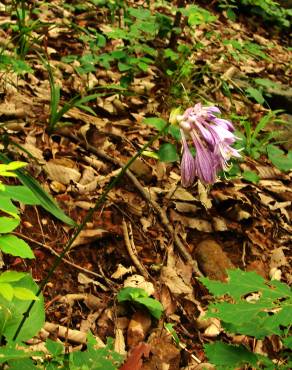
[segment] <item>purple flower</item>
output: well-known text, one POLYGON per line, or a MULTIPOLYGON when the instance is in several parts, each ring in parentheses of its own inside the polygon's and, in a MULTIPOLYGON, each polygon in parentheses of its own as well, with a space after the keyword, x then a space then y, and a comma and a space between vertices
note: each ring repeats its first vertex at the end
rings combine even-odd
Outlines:
POLYGON ((215 106, 205 107, 198 103, 193 107, 189 108, 181 115, 176 117, 180 127, 182 139, 183 151, 181 166, 182 185, 186 187, 192 185, 196 177, 206 184, 211 184, 215 182, 219 171, 228 169, 228 161, 233 157, 240 157, 239 152, 230 146, 235 142, 237 138, 234 134, 234 126, 230 121, 220 118, 215 115, 220 113, 220 109, 215 106), (191 138, 196 151, 195 159, 192 155, 188 146, 187 138, 191 138))
POLYGON ((183 130, 181 129, 182 142, 183 146, 183 151, 181 165, 181 178, 182 184, 184 187, 188 187, 192 185, 195 179, 196 175, 196 167, 195 160, 192 154, 191 153, 186 140, 183 130))

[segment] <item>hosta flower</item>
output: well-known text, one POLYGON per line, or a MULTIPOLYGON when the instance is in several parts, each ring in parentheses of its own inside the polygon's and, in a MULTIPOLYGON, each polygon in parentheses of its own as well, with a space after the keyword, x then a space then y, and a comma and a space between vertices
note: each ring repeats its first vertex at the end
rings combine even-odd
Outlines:
POLYGON ((182 139, 182 146, 183 150, 181 168, 182 185, 186 187, 191 186, 197 176, 205 184, 210 184, 215 182, 219 171, 228 169, 228 161, 233 157, 240 157, 239 152, 231 146, 237 138, 234 134, 234 128, 231 122, 216 116, 220 111, 216 106, 204 107, 199 103, 193 107, 186 110, 183 115, 178 115, 176 118, 179 123, 182 139), (196 155, 194 158, 188 146, 188 140, 192 140, 193 145, 196 150, 196 155))

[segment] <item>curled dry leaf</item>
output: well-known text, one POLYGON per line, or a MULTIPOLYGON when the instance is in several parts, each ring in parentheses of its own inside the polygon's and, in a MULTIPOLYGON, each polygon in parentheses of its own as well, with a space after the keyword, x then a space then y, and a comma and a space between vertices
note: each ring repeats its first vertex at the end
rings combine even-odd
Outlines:
POLYGON ((270 267, 272 268, 276 268, 287 265, 288 264, 287 259, 284 253, 283 249, 289 249, 287 248, 280 247, 275 249, 271 252, 270 267))
POLYGON ((174 269, 174 268, 166 266, 161 269, 161 274, 160 278, 163 283, 169 288, 172 293, 177 294, 188 294, 192 293, 193 290, 191 286, 187 285, 184 281, 177 273, 174 269))
POLYGON ((130 266, 129 268, 124 267, 122 264, 119 264, 115 272, 113 273, 111 277, 114 279, 119 279, 125 275, 129 273, 133 273, 134 268, 130 266))
POLYGON ((123 333, 123 330, 119 328, 116 328, 115 333, 114 350, 118 353, 124 356, 127 354, 126 348, 125 341, 123 333))
POLYGON ((209 338, 217 337, 220 333, 222 330, 220 322, 221 321, 217 319, 213 319, 213 321, 210 326, 209 326, 205 329, 204 334, 207 337, 211 337, 209 338))
POLYGON ((132 287, 144 289, 148 294, 149 296, 154 294, 155 291, 154 286, 151 282, 147 282, 143 276, 141 275, 136 274, 127 278, 124 282, 124 287, 132 287))
POLYGON ((149 313, 145 311, 136 311, 133 315, 130 321, 127 332, 127 343, 130 348, 131 348, 135 347, 138 343, 144 341, 145 338, 151 326, 151 319, 149 313))
POLYGON ((148 358, 149 357, 150 349, 150 345, 142 342, 137 345, 130 353, 126 361, 122 367, 121 366, 119 370, 140 370, 142 367, 143 362, 142 358, 144 357, 148 358))
POLYGON ((84 229, 80 232, 78 236, 74 241, 72 245, 72 248, 75 247, 82 245, 89 244, 95 241, 104 237, 108 232, 107 230, 100 228, 96 228, 94 229, 84 229))
POLYGON ((60 164, 55 160, 50 160, 50 161, 46 163, 43 167, 43 169, 47 172, 48 176, 51 180, 54 180, 62 184, 67 185, 72 181, 74 182, 78 182, 81 177, 80 173, 77 169, 73 168, 60 164))

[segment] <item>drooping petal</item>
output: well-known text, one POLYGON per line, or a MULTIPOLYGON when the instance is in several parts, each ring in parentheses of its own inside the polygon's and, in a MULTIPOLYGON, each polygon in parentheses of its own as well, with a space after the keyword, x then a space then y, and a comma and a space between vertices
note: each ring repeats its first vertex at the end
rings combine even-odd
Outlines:
POLYGON ((212 121, 217 125, 222 127, 232 132, 235 130, 233 125, 230 121, 223 119, 215 117, 212 121))
POLYGON ((186 139, 182 130, 181 129, 181 133, 183 144, 183 152, 181 164, 181 178, 182 184, 184 187, 188 187, 192 185, 194 182, 196 175, 195 159, 191 153, 187 143, 186 139))
POLYGON ((206 184, 210 184, 214 183, 216 179, 217 161, 212 151, 205 147, 197 135, 194 134, 194 132, 191 132, 191 136, 193 140, 196 150, 195 165, 196 173, 200 180, 206 184))

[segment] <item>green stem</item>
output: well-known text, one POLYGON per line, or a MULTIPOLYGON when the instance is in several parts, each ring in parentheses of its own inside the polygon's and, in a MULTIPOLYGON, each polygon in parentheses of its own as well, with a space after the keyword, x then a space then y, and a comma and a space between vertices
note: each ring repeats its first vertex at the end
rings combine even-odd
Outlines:
MULTIPOLYGON (((106 200, 107 195, 111 190, 120 180, 124 175, 133 162, 141 155, 144 150, 148 147, 162 135, 168 127, 169 123, 164 126, 164 127, 160 132, 153 137, 132 157, 122 169, 118 176, 115 177, 107 186, 101 195, 96 202, 95 206, 91 209, 90 209, 80 225, 77 228, 75 232, 71 237, 65 247, 62 253, 55 260, 53 264, 46 277, 42 281, 36 294, 36 296, 39 296, 55 270, 59 265, 66 254, 70 249, 73 243, 86 224, 86 223, 90 221, 94 213, 106 200)), ((13 341, 17 341, 16 340, 25 322, 28 317, 30 312, 34 305, 35 301, 32 301, 24 314, 22 319, 13 337, 13 341)))

